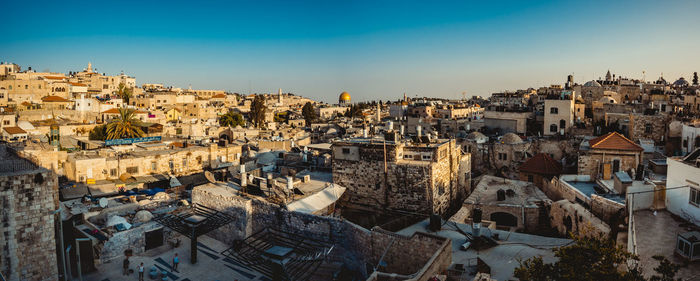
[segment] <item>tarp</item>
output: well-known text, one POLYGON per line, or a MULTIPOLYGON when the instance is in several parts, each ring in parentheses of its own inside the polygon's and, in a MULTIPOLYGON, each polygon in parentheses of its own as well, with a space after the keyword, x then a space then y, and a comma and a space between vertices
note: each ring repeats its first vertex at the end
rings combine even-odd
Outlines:
POLYGON ((131 224, 129 224, 125 218, 120 216, 113 216, 108 218, 106 226, 108 227, 111 226, 115 226, 119 224, 122 224, 127 230, 131 228, 131 224))
POLYGON ((346 190, 346 188, 335 184, 330 184, 329 186, 318 192, 314 194, 304 198, 298 200, 291 203, 287 205, 287 209, 291 211, 295 211, 305 213, 313 213, 317 211, 321 210, 334 203, 341 197, 346 190))

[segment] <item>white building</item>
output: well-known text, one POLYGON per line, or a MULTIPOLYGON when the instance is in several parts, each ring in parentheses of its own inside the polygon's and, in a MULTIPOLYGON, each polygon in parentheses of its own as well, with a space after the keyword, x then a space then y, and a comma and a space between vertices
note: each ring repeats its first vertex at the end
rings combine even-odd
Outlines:
POLYGON ((700 124, 690 125, 683 124, 681 134, 682 138, 682 142, 681 146, 683 154, 684 155, 688 154, 689 152, 693 151, 698 148, 700 148, 700 124))
POLYGON ((668 211, 681 217, 695 224, 700 226, 700 148, 683 158, 667 158, 668 169, 666 188, 666 207, 668 211))
POLYGON ((550 135, 563 134, 569 131, 573 126, 575 118, 575 102, 574 98, 575 94, 572 92, 563 92, 555 98, 553 97, 548 97, 544 102, 544 118, 543 135, 550 135))

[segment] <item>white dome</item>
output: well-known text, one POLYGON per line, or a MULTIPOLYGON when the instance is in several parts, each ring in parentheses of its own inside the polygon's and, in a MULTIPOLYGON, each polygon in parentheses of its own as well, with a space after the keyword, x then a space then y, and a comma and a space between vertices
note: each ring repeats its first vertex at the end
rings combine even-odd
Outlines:
POLYGON ((513 133, 507 133, 500 139, 506 144, 516 144, 523 143, 523 140, 517 135, 513 133))
POLYGON ((606 104, 611 104, 618 103, 611 97, 609 97, 605 96, 607 97, 602 97, 599 101, 605 104, 608 103, 606 104))
POLYGON ((594 80, 592 80, 587 82, 582 86, 587 87, 602 87, 602 85, 596 81, 594 80))

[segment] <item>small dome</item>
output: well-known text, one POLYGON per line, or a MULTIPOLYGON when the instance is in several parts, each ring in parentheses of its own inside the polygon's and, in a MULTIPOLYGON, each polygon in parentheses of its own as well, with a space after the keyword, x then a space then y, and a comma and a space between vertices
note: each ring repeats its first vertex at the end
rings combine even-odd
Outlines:
POLYGON ((587 82, 582 86, 587 87, 602 87, 602 85, 596 81, 594 80, 592 80, 587 82))
POLYGON ((690 84, 682 77, 680 78, 673 83, 674 86, 687 86, 690 84))
POLYGON ((339 102, 349 102, 351 100, 351 96, 346 92, 342 92, 340 96, 339 97, 339 102))
POLYGON ((474 131, 476 132, 472 132, 467 135, 466 139, 473 140, 477 143, 485 143, 488 139, 488 137, 483 134, 484 133, 474 131))
POLYGON ((604 96, 606 97, 602 97, 599 101, 605 104, 612 104, 617 103, 612 97, 604 96))
POLYGON ((517 135, 513 133, 506 133, 501 139, 502 142, 506 144, 516 144, 523 143, 523 140, 517 135))

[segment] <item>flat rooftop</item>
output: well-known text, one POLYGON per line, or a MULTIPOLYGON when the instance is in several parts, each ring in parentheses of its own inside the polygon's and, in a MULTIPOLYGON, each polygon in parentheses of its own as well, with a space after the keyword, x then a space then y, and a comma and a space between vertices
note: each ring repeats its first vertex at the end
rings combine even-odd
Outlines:
MULTIPOLYGON (((426 219, 397 232, 397 234, 410 235, 418 231, 424 232, 447 238, 452 240, 452 267, 456 264, 463 264, 467 267, 475 264, 477 257, 483 260, 491 269, 492 278, 499 280, 514 280, 513 272, 519 265, 519 261, 538 256, 542 257, 545 263, 551 263, 555 261, 553 249, 573 243, 571 239, 554 238, 520 233, 497 230, 482 229, 482 233, 488 233, 497 234, 499 238, 496 246, 478 251, 472 248, 465 250, 459 249, 468 240, 460 231, 472 234, 471 225, 449 222, 443 225, 441 231, 433 232, 428 231, 429 220, 426 219)), ((462 280, 471 280, 476 276, 462 276, 462 280)))
POLYGON ((134 256, 130 257, 130 268, 135 271, 127 277, 122 275, 122 266, 123 256, 119 257, 112 262, 96 265, 96 271, 83 276, 85 280, 103 281, 108 280, 125 280, 130 279, 137 280, 139 263, 143 262, 145 269, 144 280, 151 280, 148 275, 151 268, 155 267, 160 271, 167 271, 168 280, 270 280, 261 273, 223 256, 221 252, 229 247, 225 244, 205 235, 198 238, 198 260, 196 264, 190 264, 190 242, 188 238, 181 236, 181 242, 179 248, 172 248, 167 244, 134 256), (178 272, 172 271, 172 260, 176 252, 181 260, 178 268, 178 272))
MULTIPOLYGON (((664 210, 655 212, 650 210, 641 210, 634 212, 636 240, 637 242, 637 251, 640 259, 639 264, 645 276, 649 277, 654 274, 653 268, 658 267, 658 262, 651 257, 655 255, 661 255, 673 262, 680 265, 684 264, 684 260, 674 254, 678 234, 691 231, 686 226, 688 222, 664 210)), ((700 274, 700 261, 696 261, 685 266, 682 266, 676 276, 685 280, 696 280, 700 274)))

